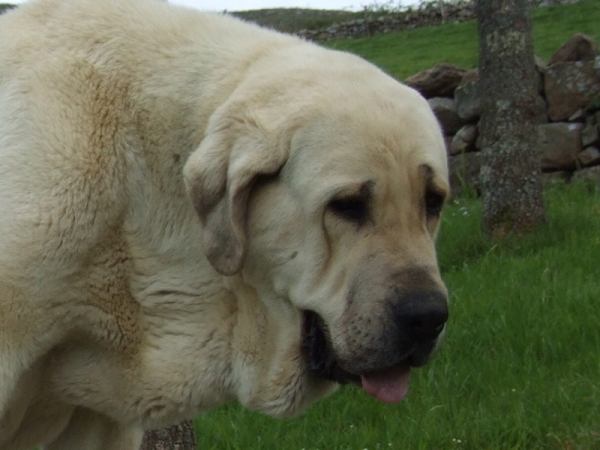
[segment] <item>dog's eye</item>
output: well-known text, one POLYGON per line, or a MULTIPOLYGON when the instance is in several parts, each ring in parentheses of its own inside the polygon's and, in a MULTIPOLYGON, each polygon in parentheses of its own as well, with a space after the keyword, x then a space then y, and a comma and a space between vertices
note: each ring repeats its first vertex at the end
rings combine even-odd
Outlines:
POLYGON ((427 217, 430 218, 436 217, 440 215, 444 202, 444 196, 438 192, 432 191, 428 191, 425 195, 425 204, 427 217))
POLYGON ((346 197, 348 198, 335 199, 329 203, 329 207, 332 212, 339 217, 345 220, 353 222, 357 224, 361 224, 365 222, 368 216, 368 208, 367 201, 361 197, 346 197))

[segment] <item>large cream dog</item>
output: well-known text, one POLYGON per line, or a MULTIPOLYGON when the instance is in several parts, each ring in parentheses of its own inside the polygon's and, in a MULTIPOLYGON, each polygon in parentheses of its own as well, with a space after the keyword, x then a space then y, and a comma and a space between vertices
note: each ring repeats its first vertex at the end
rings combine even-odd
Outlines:
POLYGON ((355 56, 329 50, 223 16, 198 13, 154 0, 35 0, 0 18, 0 449, 29 449, 39 443, 52 450, 136 450, 144 429, 170 424, 231 400, 273 416, 295 415, 342 382, 355 382, 382 401, 397 402, 405 396, 411 368, 425 364, 438 345, 447 317, 446 292, 437 268, 434 241, 448 184, 444 144, 438 125, 426 102, 416 93, 355 56))

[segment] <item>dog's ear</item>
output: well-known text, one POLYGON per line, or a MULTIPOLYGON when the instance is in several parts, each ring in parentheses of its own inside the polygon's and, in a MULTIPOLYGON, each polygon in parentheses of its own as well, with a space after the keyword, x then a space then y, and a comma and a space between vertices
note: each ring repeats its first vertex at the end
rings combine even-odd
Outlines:
POLYGON ((203 226, 203 249, 208 259, 216 270, 223 275, 232 275, 240 271, 246 251, 246 219, 249 195, 254 181, 261 175, 274 174, 284 165, 288 155, 288 145, 281 145, 262 128, 256 118, 248 117, 225 117, 211 119, 204 139, 201 144, 190 156, 184 167, 184 179, 190 198, 203 226))

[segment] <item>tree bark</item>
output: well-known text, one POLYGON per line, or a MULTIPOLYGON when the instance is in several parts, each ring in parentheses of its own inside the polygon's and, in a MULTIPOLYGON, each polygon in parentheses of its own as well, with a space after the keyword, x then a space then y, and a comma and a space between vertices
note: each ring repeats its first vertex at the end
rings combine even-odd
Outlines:
POLYGON ((540 114, 530 14, 527 0, 476 0, 475 8, 478 20, 480 51, 479 59, 481 107, 480 131, 482 140, 483 161, 481 173, 483 204, 483 228, 487 235, 502 237, 509 233, 522 234, 534 228, 546 219, 537 150, 537 127, 540 114))
POLYGON ((158 430, 149 431, 145 433, 140 450, 196 450, 196 444, 194 427, 192 421, 187 421, 175 426, 158 430))

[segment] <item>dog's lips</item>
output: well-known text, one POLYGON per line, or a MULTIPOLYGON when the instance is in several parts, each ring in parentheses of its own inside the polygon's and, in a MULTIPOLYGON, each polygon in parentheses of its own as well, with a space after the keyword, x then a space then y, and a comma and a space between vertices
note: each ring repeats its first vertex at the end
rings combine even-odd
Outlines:
POLYGON ((347 371, 340 366, 334 355, 321 318, 315 313, 311 311, 304 311, 304 326, 303 349, 311 371, 319 377, 343 384, 352 383, 359 385, 369 394, 385 403, 397 403, 404 399, 408 393, 411 371, 410 358, 387 368, 359 374, 355 374, 347 371))
POLYGON ((406 396, 408 392, 411 373, 410 366, 406 363, 402 362, 390 368, 376 371, 365 374, 361 374, 361 380, 363 389, 369 394, 383 402, 394 404, 403 400, 406 396))
POLYGON ((311 311, 304 311, 304 333, 302 342, 304 353, 307 359, 310 370, 319 377, 333 381, 342 384, 350 383, 361 384, 361 377, 347 371, 341 367, 336 359, 332 350, 331 351, 329 340, 326 335, 320 317, 315 313, 311 311))

